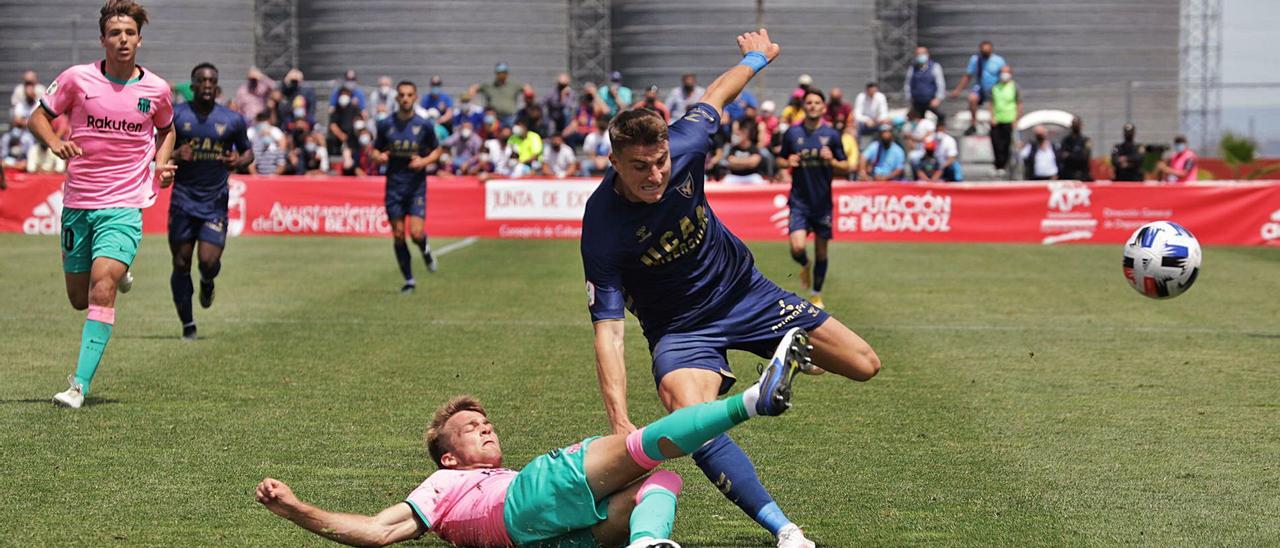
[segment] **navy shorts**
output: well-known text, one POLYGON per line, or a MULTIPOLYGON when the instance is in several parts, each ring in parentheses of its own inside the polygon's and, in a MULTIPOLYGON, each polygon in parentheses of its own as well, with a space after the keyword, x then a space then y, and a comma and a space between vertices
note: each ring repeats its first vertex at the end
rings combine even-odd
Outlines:
POLYGON ((984 105, 988 98, 988 92, 984 90, 980 83, 971 87, 970 93, 977 96, 977 105, 984 105))
POLYGON ((814 306, 807 300, 782 289, 759 273, 755 271, 749 291, 725 314, 718 318, 707 321, 697 329, 666 333, 654 340, 650 338, 650 349, 653 360, 652 371, 656 385, 670 371, 687 368, 703 369, 719 373, 722 378, 719 394, 726 394, 736 380, 727 360, 727 349, 749 351, 763 358, 771 357, 777 345, 788 330, 799 327, 809 330, 815 329, 830 317, 826 312, 814 306))
POLYGON ((789 232, 804 231, 814 233, 816 237, 828 240, 832 239, 832 211, 830 207, 818 211, 814 211, 803 205, 791 203, 789 217, 789 232))
POLYGON ((426 202, 426 181, 415 184, 399 184, 388 181, 385 194, 385 205, 388 218, 393 220, 402 219, 407 216, 425 218, 426 202))
POLYGON ((169 211, 168 228, 168 238, 171 243, 180 243, 198 241, 225 248, 227 233, 226 211, 222 211, 220 215, 212 219, 207 219, 202 216, 194 216, 178 208, 171 207, 169 211))

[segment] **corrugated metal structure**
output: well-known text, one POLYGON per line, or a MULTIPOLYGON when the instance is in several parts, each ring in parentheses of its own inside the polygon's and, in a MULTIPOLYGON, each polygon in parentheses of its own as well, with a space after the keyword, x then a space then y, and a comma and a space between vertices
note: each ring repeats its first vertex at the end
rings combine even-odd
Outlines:
MULTIPOLYGON (((151 23, 142 30, 143 44, 139 51, 139 63, 174 83, 187 81, 192 66, 208 60, 219 67, 225 95, 234 95, 253 59, 254 35, 254 0, 150 0, 145 3, 151 23)), ((102 58, 102 48, 99 40, 98 19, 102 0, 0 0, 0 87, 5 99, 0 106, 4 124, 8 123, 9 109, 8 95, 26 70, 36 70, 42 82, 47 83, 68 66, 102 58)))
MULTIPOLYGON (((1179 0, 1144 0, 1061 2, 1054 0, 919 0, 918 35, 920 43, 929 47, 933 57, 944 65, 950 87, 962 77, 968 60, 983 39, 992 41, 996 52, 1009 62, 1025 94, 1026 109, 1056 108, 1079 114, 1097 145, 1119 140, 1120 128, 1128 116, 1139 126, 1139 141, 1170 141, 1178 126, 1179 28, 1179 0)), ((958 103, 950 105, 952 111, 965 108, 958 103)))
POLYGON ((489 0, 482 2, 451 0, 301 0, 298 7, 299 59, 306 78, 327 94, 330 87, 325 83, 340 78, 346 69, 356 69, 362 85, 371 86, 384 73, 395 80, 410 79, 425 87, 431 74, 442 74, 445 90, 455 95, 469 85, 492 78, 496 62, 508 63, 512 80, 533 84, 540 95, 553 83, 557 74, 567 70, 568 50, 568 3, 564 0, 489 0))
POLYGON ((774 99, 782 106, 800 74, 811 74, 819 88, 827 90, 834 86, 842 87, 850 101, 875 72, 874 36, 873 31, 874 0, 769 0, 758 3, 754 0, 706 0, 678 2, 662 0, 615 0, 613 7, 613 68, 623 73, 625 84, 635 89, 656 83, 665 91, 679 84, 680 74, 694 72, 703 86, 740 59, 735 44, 736 35, 763 24, 783 47, 782 56, 756 79, 749 89, 761 100, 774 99))

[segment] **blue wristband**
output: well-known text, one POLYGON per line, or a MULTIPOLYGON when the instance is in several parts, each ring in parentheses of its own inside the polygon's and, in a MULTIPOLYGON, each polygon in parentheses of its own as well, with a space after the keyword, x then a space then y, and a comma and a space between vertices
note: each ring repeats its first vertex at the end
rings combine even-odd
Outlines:
POLYGON ((753 73, 757 73, 768 65, 769 61, 767 57, 762 53, 758 51, 749 51, 743 57, 739 64, 750 67, 753 71, 753 73))

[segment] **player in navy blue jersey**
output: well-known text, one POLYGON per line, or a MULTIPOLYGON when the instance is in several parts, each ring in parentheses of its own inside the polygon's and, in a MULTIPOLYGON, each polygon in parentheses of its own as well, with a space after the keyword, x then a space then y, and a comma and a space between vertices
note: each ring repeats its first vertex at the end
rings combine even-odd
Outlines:
POLYGON ((229 173, 245 167, 254 161, 252 146, 247 137, 247 124, 239 114, 214 102, 218 86, 218 71, 212 64, 202 63, 194 68, 191 74, 193 101, 175 106, 174 115, 178 146, 174 153, 177 165, 169 211, 168 230, 173 269, 170 282, 174 301, 183 329, 183 339, 194 340, 197 332, 192 309, 193 285, 190 272, 192 257, 198 245, 198 267, 201 277, 199 298, 202 308, 209 308, 214 301, 215 280, 221 269, 221 258, 227 237, 228 191, 229 173))
POLYGON ((828 244, 832 237, 832 180, 835 172, 847 173, 850 167, 843 149, 840 132, 824 122, 824 115, 827 108, 825 96, 817 88, 810 88, 803 97, 805 117, 804 123, 790 127, 784 135, 781 147, 782 167, 790 167, 792 179, 789 200, 790 219, 789 224, 791 253, 794 260, 801 265, 800 280, 805 289, 811 289, 810 301, 819 308, 824 308, 821 295, 828 267, 828 244), (812 278, 806 248, 809 233, 814 234, 815 261, 812 265, 812 278))
MULTIPOLYGON (((791 327, 810 330, 815 365, 854 380, 869 380, 881 366, 872 348, 844 325, 802 298, 781 289, 758 272, 749 249, 718 220, 706 199, 704 165, 725 105, 736 97, 752 77, 780 52, 763 29, 736 38, 744 60, 711 83, 699 103, 669 127, 653 110, 637 109, 620 113, 610 125, 611 167, 587 203, 580 247, 586 275, 589 308, 594 325, 598 377, 608 417, 615 434, 636 429, 628 417, 624 345, 624 311, 629 309, 638 320, 650 347, 653 373, 661 401, 670 410, 712 401, 736 381, 725 356, 728 349, 745 350, 765 357, 791 327)), ((785 515, 763 487, 746 453, 723 434, 693 453, 696 463, 730 500, 777 537, 780 548, 814 546, 785 515)))
POLYGON ((421 252, 429 272, 437 271, 437 261, 432 254, 424 229, 426 206, 426 168, 438 160, 442 152, 432 123, 414 113, 418 98, 416 84, 403 80, 397 86, 396 100, 398 107, 397 113, 378 122, 376 139, 374 145, 374 161, 386 164, 385 208, 393 231, 395 256, 405 281, 401 293, 412 293, 417 286, 412 272, 410 251, 405 240, 406 218, 410 237, 421 252))

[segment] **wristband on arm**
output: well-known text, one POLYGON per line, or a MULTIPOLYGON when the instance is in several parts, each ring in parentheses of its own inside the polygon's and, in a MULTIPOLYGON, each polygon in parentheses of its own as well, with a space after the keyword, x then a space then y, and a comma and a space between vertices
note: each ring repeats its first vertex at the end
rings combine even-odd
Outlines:
POLYGON ((750 67, 753 71, 753 73, 757 73, 769 64, 769 60, 764 54, 758 51, 749 51, 743 57, 739 64, 750 67))

